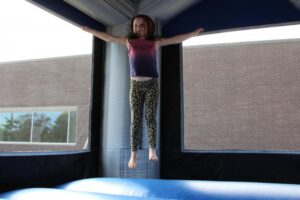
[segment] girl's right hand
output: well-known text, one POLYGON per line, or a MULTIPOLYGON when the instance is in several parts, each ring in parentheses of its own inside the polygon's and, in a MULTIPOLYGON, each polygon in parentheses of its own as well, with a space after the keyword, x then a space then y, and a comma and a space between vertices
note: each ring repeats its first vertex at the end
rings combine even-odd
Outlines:
POLYGON ((81 29, 84 31, 90 32, 91 30, 92 29, 87 26, 81 26, 81 29))

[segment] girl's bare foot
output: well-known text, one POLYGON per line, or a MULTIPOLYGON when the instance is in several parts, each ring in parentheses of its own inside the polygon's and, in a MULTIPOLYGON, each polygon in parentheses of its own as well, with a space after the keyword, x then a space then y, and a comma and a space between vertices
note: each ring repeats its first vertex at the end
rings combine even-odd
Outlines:
POLYGON ((153 161, 158 160, 158 158, 156 154, 156 152, 154 148, 150 148, 149 151, 149 160, 155 160, 153 161))
POLYGON ((136 167, 137 152, 136 151, 132 151, 131 154, 130 161, 129 159, 128 167, 131 169, 135 169, 136 167))

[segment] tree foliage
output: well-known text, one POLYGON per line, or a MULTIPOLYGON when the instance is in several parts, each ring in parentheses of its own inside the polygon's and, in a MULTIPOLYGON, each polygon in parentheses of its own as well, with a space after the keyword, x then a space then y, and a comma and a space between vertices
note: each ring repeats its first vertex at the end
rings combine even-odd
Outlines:
POLYGON ((0 129, 0 141, 5 141, 28 142, 32 141, 33 142, 46 142, 65 143, 67 142, 68 122, 68 112, 62 112, 54 121, 45 113, 34 113, 32 116, 32 113, 28 113, 15 117, 13 111, 9 117, 5 117, 5 119, 2 123, 0 129))

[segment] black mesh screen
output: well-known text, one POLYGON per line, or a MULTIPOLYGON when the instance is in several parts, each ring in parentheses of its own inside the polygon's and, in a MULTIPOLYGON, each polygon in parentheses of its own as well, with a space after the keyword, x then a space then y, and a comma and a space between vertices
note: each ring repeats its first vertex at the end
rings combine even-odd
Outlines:
POLYGON ((215 46, 197 46, 183 47, 183 86, 183 140, 184 150, 190 151, 205 150, 249 150, 300 151, 300 64, 300 40, 286 40, 285 41, 231 44, 215 46))

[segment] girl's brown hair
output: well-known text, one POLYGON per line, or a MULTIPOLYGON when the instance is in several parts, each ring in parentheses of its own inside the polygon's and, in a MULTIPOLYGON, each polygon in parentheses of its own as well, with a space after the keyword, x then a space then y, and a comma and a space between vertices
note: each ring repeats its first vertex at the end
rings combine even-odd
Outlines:
POLYGON ((141 18, 145 21, 147 28, 147 38, 145 39, 152 40, 156 38, 155 35, 155 24, 154 22, 149 16, 140 14, 141 15, 137 15, 132 18, 130 22, 130 32, 128 37, 130 38, 128 39, 136 39, 138 35, 134 34, 133 29, 133 24, 135 19, 137 18, 141 18))

